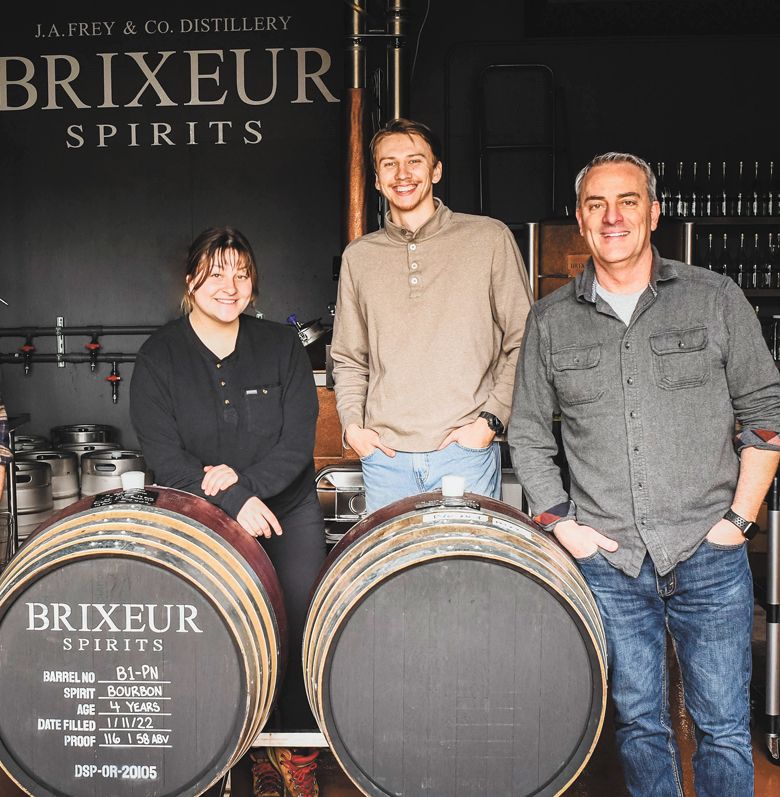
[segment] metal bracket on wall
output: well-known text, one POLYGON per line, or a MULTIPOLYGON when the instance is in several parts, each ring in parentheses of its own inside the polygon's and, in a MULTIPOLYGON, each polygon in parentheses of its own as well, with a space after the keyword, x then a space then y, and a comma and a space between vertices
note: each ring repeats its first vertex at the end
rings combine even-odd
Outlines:
POLYGON ((56 321, 56 346, 58 358, 57 363, 59 368, 64 368, 66 364, 64 360, 65 350, 65 340, 63 332, 64 326, 64 317, 57 316, 56 321))

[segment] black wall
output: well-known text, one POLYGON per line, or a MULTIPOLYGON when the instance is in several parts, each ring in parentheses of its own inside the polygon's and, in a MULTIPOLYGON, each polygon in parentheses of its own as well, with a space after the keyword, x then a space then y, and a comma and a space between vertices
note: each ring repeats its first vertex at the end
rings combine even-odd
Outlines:
MULTIPOLYGON (((336 297, 330 260, 340 249, 341 7, 337 4, 286 0, 276 3, 109 4, 99 16, 78 2, 50 15, 35 8, 17 10, 15 23, 5 20, 0 33, 0 56, 10 57, 5 71, 9 82, 25 79, 25 57, 36 71, 26 86, 9 84, 5 111, 0 111, 0 169, 3 185, 0 225, 0 295, 10 306, 0 306, 0 327, 53 326, 58 315, 69 325, 160 325, 176 315, 181 292, 183 259, 191 239, 205 227, 227 224, 240 228, 254 245, 262 277, 257 307, 268 318, 282 321, 293 312, 303 321, 327 314, 327 303, 336 297), (46 55, 71 56, 51 60, 60 79, 79 69, 71 85, 76 101, 61 88, 49 102, 46 55), (247 105, 238 96, 236 56, 231 50, 245 50, 245 93, 252 100, 274 97, 262 105, 247 105), (316 72, 323 64, 324 52, 333 59, 329 70, 321 75, 326 91, 307 79, 301 93, 299 59, 303 56, 305 71, 316 72), (148 78, 137 63, 140 57, 151 71, 171 52, 156 74, 163 96, 150 86, 133 102, 148 78), (102 24, 96 36, 79 35, 94 30, 69 23, 114 21, 110 35, 102 24), (201 77, 194 105, 190 74, 219 72, 218 80, 201 77), (112 68, 111 97, 107 103, 103 67, 107 61, 112 68), (241 30, 269 25, 254 19, 273 17, 277 30, 241 30), (191 66, 191 50, 222 52, 200 54, 198 67, 191 66), (276 94, 273 93, 273 49, 277 48, 276 94), (32 108, 22 109, 34 90, 38 96, 32 108), (240 29, 203 32, 205 18, 209 27, 240 29)), ((40 364, 25 378, 19 365, 3 365, 4 394, 8 411, 33 414, 26 430, 45 433, 55 423, 106 422, 121 428, 124 445, 136 445, 128 420, 127 387, 133 366, 123 366, 120 404, 111 405, 106 364, 93 376, 86 365, 40 364)), ((135 352, 142 340, 118 337, 101 340, 106 351, 135 352)), ((0 352, 14 351, 24 341, 0 337, 0 352)), ((87 339, 68 338, 68 351, 82 352, 87 339)), ((36 339, 38 351, 53 351, 53 339, 36 339)))
MULTIPOLYGON (((111 36, 36 38, 37 29, 95 18, 79 4, 50 16, 21 9, 25 21, 5 22, 0 31, 0 56, 24 56, 34 63, 40 97, 34 109, 0 111, 0 172, 3 178, 0 223, 0 294, 11 306, 0 306, 0 327, 53 324, 59 315, 69 324, 160 324, 177 314, 183 256, 192 237, 207 225, 234 224, 254 243, 263 274, 258 307, 267 317, 282 321, 293 311, 303 320, 323 316, 336 291, 330 261, 341 247, 342 107, 307 82, 308 103, 298 103, 297 48, 320 48, 333 60, 322 78, 330 95, 342 97, 344 0, 209 4, 200 1, 186 4, 116 3, 100 16, 116 22, 111 36), (152 69, 167 50, 174 52, 157 75, 176 106, 165 107, 151 88, 141 96, 141 107, 97 108, 104 100, 99 53, 114 53, 113 103, 128 104, 145 80, 127 52, 143 52, 152 69), (142 33, 143 22, 162 19, 180 32, 182 19, 258 17, 291 16, 287 31, 142 33), (45 109, 46 78, 44 54, 68 54, 79 60, 81 73, 72 84, 91 108, 80 109, 59 92, 60 109, 45 109), (224 105, 188 105, 191 71, 186 50, 222 50, 225 59, 202 55, 201 74, 220 69, 220 82, 201 79, 202 100, 228 93, 224 105), (260 99, 272 90, 267 48, 280 48, 275 99, 257 107, 240 102, 235 87, 235 49, 247 49, 246 93, 260 99), (154 123, 171 125, 174 144, 150 145, 154 123), (243 144, 245 122, 259 120, 262 142, 243 144), (68 148, 68 125, 83 125, 85 145, 68 148), (98 124, 115 125, 118 133, 99 148, 98 124), (220 145, 211 121, 233 122, 220 145), (188 145, 189 122, 196 122, 198 144, 188 145), (127 146, 135 123, 140 146, 127 146), (134 20, 136 34, 118 32, 134 20)), ((431 1, 424 28, 426 0, 411 0, 411 34, 406 52, 415 69, 409 95, 409 113, 440 130, 445 144, 445 176, 439 193, 455 210, 479 211, 478 146, 481 73, 490 64, 545 64, 554 73, 557 213, 572 209, 570 185, 577 170, 594 154, 609 149, 632 150, 651 160, 779 160, 780 107, 774 89, 780 75, 780 35, 770 4, 742 3, 744 14, 735 18, 731 3, 686 1, 678 4, 655 2, 607 3, 501 0, 488 4, 431 1)), ((133 367, 123 366, 120 404, 112 406, 105 365, 93 376, 87 366, 38 364, 27 378, 15 364, 1 367, 7 408, 33 414, 27 430, 41 432, 58 423, 101 422, 119 426, 126 446, 136 445, 127 418, 127 384, 133 367)), ((507 99, 506 113, 521 130, 540 110, 520 89, 507 99)), ((102 341, 108 351, 135 351, 141 340, 116 338, 102 341)), ((515 180, 518 197, 538 189, 519 172, 515 180)), ((372 27, 382 26, 384 2, 371 2, 372 27)), ((383 63, 381 40, 370 43, 372 68, 383 63)), ((0 337, 0 352, 14 351, 24 341, 0 337)), ((10 86, 9 104, 25 102, 24 90, 10 86)), ((80 351, 86 340, 68 339, 69 351, 80 351)), ((321 55, 310 52, 307 69, 314 69, 321 55)), ((20 63, 12 62, 8 77, 20 77, 20 63)), ((38 349, 52 351, 52 340, 40 339, 38 349)))

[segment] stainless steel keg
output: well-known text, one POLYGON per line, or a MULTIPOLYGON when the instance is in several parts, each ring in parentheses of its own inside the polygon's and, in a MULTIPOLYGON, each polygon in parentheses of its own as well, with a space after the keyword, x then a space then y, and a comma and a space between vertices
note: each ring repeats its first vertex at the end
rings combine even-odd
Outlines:
POLYGON ((21 452, 17 456, 17 461, 37 461, 47 463, 51 469, 51 485, 54 510, 58 510, 77 500, 79 496, 79 460, 76 452, 54 449, 34 450, 21 452))
POLYGON ((81 459, 84 454, 100 451, 117 450, 120 448, 117 444, 108 442, 96 442, 92 443, 69 443, 58 445, 57 450, 70 451, 75 453, 80 464, 81 459))
MULTIPOLYGON (((51 468, 47 462, 18 460, 14 463, 16 483, 17 509, 17 526, 19 539, 24 539, 42 522, 52 514, 53 506, 51 468)), ((4 491, 0 504, 0 511, 7 512, 8 508, 7 491, 4 491)))
POLYGON ((122 473, 133 471, 146 471, 146 463, 140 451, 119 449, 101 451, 95 451, 84 454, 81 459, 81 496, 88 496, 122 487, 121 478, 122 473))
POLYGON ((40 450, 50 448, 50 444, 48 439, 41 435, 30 434, 28 435, 22 435, 16 434, 14 440, 14 444, 13 448, 15 452, 20 452, 32 450, 40 450))
POLYGON ((71 424, 56 426, 51 429, 52 444, 57 448, 65 444, 88 443, 113 443, 118 444, 118 436, 117 431, 113 426, 98 424, 71 424))

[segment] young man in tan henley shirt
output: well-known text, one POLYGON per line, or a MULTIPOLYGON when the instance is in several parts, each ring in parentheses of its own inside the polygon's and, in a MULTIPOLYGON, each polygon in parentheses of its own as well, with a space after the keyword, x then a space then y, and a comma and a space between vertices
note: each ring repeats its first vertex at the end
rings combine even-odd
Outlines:
POLYGON ((443 474, 463 475, 467 491, 500 497, 500 451, 494 435, 502 432, 510 414, 516 363, 531 299, 528 276, 514 238, 504 223, 487 217, 454 213, 433 196, 433 187, 442 177, 439 139, 423 124, 396 118, 375 135, 370 146, 377 187, 389 203, 385 227, 352 242, 343 253, 332 348, 337 407, 346 442, 361 458, 368 510, 372 512, 391 501, 440 487, 443 474))

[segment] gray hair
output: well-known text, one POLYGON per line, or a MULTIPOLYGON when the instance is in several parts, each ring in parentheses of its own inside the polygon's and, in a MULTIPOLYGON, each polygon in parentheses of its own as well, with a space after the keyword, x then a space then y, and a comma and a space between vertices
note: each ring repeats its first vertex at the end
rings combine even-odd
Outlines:
POLYGON ((655 174, 647 162, 635 155, 628 153, 609 152, 596 156, 579 172, 575 180, 576 203, 578 208, 580 204, 582 186, 587 175, 592 169, 598 166, 614 163, 628 163, 637 167, 644 173, 646 181, 648 197, 651 203, 657 200, 656 189, 657 179, 655 174))

